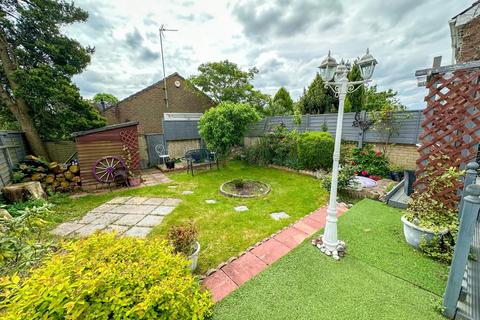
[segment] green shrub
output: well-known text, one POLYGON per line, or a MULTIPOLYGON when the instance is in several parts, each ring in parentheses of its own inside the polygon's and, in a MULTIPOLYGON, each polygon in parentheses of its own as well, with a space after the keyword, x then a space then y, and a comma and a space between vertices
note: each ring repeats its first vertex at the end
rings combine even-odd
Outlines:
MULTIPOLYGON (((353 167, 349 165, 344 165, 339 172, 338 178, 337 189, 340 192, 346 190, 348 186, 354 183, 354 179, 355 177, 354 173, 354 169, 353 167)), ((324 178, 323 178, 321 182, 323 187, 328 190, 330 190, 331 186, 331 175, 328 176, 324 178)))
POLYGON ((290 131, 282 125, 279 125, 271 130, 266 136, 260 138, 259 142, 253 146, 244 149, 245 160, 251 164, 265 165, 274 164, 291 167, 299 169, 297 150, 297 145, 298 135, 296 131, 290 131))
POLYGON ((306 169, 315 170, 320 168, 325 169, 331 168, 334 146, 334 138, 327 132, 308 132, 300 135, 298 142, 298 157, 300 162, 306 169))
POLYGON ((0 217, 0 275, 4 274, 21 273, 36 265, 51 248, 51 244, 44 240, 43 227, 46 222, 42 219, 52 213, 50 204, 44 202, 37 206, 31 206, 16 210, 14 218, 6 218, 0 217))
POLYGON ((249 124, 261 119, 254 107, 247 104, 237 104, 229 102, 222 102, 217 106, 206 111, 200 119, 198 126, 200 135, 205 141, 209 149, 215 151, 221 156, 225 156, 229 154, 231 148, 242 144, 242 140, 249 124))
POLYGON ((165 242, 138 239, 130 237, 117 237, 113 234, 96 234, 86 239, 63 243, 63 248, 59 253, 54 255, 42 266, 32 272, 31 276, 22 281, 16 276, 2 281, 0 289, 0 306, 3 310, 2 319, 204 319, 210 317, 213 304, 207 292, 201 292, 198 283, 190 272, 188 260, 182 254, 172 254, 172 248, 165 242))

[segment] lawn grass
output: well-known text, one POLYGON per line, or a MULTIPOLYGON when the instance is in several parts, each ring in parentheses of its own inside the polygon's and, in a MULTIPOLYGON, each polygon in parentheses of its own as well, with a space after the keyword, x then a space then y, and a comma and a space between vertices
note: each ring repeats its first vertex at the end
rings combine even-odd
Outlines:
POLYGON ((62 199, 55 209, 56 213, 50 220, 56 223, 78 217, 97 206, 117 196, 173 197, 183 199, 182 203, 153 230, 149 237, 165 235, 169 226, 190 220, 194 220, 199 230, 199 241, 202 247, 197 272, 201 273, 238 254, 250 246, 326 203, 327 199, 327 191, 321 187, 319 182, 313 178, 270 168, 251 166, 239 161, 233 161, 218 170, 198 170, 193 177, 185 172, 172 173, 167 175, 175 182, 154 186, 109 193, 101 195, 91 195, 77 199, 62 199), (220 194, 219 188, 222 183, 235 178, 257 179, 270 185, 272 190, 268 195, 260 198, 250 199, 229 198, 220 194), (278 221, 273 220, 268 214, 280 211, 284 211, 291 215, 289 219, 278 221), (249 211, 241 213, 234 211, 234 206, 244 205, 248 206, 249 211), (181 195, 183 190, 194 190, 192 195, 181 195), (208 199, 217 199, 217 204, 208 204, 204 202, 208 199), (177 185, 176 189, 170 189, 167 185, 177 185))
POLYGON ((339 234, 341 239, 346 240, 348 247, 348 255, 340 261, 335 261, 323 255, 307 241, 302 244, 269 268, 242 286, 216 305, 214 319, 398 319, 444 319, 435 308, 442 294, 447 274, 447 266, 436 262, 412 249, 404 242, 400 217, 402 212, 371 200, 362 200, 339 219, 339 234))

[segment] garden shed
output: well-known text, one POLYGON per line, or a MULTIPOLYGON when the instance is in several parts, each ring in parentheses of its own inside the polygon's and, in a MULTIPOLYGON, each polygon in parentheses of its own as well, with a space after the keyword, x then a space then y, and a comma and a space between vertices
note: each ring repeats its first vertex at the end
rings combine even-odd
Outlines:
POLYGON ((101 128, 78 132, 72 134, 75 139, 82 182, 82 187, 87 188, 97 188, 108 185, 107 183, 100 181, 99 176, 94 174, 94 167, 99 159, 106 157, 116 157, 127 163, 132 171, 138 170, 140 161, 138 137, 138 122, 128 122, 106 126, 101 128), (130 160, 128 160, 128 152, 130 155, 130 160))

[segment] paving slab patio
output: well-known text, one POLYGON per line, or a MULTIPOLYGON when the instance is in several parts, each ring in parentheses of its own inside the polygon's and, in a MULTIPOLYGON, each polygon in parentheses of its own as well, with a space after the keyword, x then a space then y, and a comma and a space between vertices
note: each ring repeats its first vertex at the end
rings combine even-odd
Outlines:
POLYGON ((125 236, 144 237, 157 225, 161 223, 164 217, 169 214, 181 203, 181 199, 171 198, 126 197, 117 197, 93 209, 82 217, 72 221, 62 223, 49 232, 57 236, 70 237, 74 236, 84 237, 90 235, 96 231, 101 230, 106 232, 110 232, 114 231, 125 236))
MULTIPOLYGON (((248 250, 238 258, 226 264, 222 264, 222 268, 212 271, 202 282, 202 286, 210 291, 214 300, 218 302, 228 295, 238 287, 259 273, 292 250, 310 236, 325 226, 326 206, 324 206, 304 217, 280 232, 270 237, 256 246, 248 250)), ((337 209, 337 215, 339 216, 346 212, 348 208, 338 204, 337 209)))

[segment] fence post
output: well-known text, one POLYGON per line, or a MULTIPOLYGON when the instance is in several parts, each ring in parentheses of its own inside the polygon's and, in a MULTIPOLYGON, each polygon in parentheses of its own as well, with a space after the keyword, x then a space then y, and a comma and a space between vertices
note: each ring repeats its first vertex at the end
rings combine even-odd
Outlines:
POLYGON ((480 208, 480 185, 473 184, 465 188, 465 192, 469 195, 465 197, 461 215, 460 225, 454 251, 453 257, 446 288, 443 304, 445 309, 444 314, 447 317, 452 319, 455 315, 461 290, 462 282, 469 255, 471 243, 473 237, 476 220, 478 219, 480 208))
POLYGON ((466 190, 468 186, 473 184, 476 182, 477 172, 479 165, 477 162, 471 162, 467 164, 466 168, 467 168, 465 177, 464 181, 464 185, 462 193, 462 197, 459 206, 460 219, 463 212, 464 198, 468 195, 466 191, 466 190))

